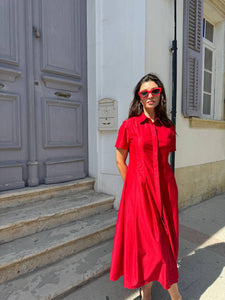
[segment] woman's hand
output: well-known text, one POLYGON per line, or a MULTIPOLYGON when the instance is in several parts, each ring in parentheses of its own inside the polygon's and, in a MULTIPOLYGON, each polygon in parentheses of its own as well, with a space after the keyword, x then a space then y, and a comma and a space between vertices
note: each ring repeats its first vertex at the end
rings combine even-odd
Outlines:
POLYGON ((117 148, 116 151, 116 163, 119 170, 121 176, 124 181, 125 179, 127 170, 127 166, 126 161, 128 153, 128 149, 121 149, 117 148))

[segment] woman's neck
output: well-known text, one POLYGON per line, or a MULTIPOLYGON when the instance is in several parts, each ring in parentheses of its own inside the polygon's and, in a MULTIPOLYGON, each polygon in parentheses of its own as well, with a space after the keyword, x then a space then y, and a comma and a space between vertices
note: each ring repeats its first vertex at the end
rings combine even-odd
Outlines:
POLYGON ((155 118, 155 111, 153 110, 147 110, 149 111, 145 110, 144 111, 144 115, 145 113, 146 117, 150 118, 153 122, 155 118))

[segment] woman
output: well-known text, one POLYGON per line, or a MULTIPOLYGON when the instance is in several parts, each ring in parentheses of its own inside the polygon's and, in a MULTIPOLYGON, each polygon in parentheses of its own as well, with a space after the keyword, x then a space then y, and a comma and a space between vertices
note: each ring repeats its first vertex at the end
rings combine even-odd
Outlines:
POLYGON ((159 281, 164 288, 168 290, 172 300, 182 300, 177 286, 178 278, 177 262, 178 250, 178 198, 177 187, 173 172, 168 163, 169 152, 175 151, 175 129, 166 112, 166 97, 164 87, 159 78, 152 74, 147 74, 137 84, 134 91, 134 98, 129 109, 129 117, 120 127, 116 144, 116 154, 117 166, 124 181, 124 185, 118 215, 112 257, 110 276, 110 280, 116 280, 124 274, 124 287, 129 288, 141 288, 141 295, 144 300, 151 300, 151 288, 153 281, 159 281), (129 166, 125 163, 129 152, 129 166))

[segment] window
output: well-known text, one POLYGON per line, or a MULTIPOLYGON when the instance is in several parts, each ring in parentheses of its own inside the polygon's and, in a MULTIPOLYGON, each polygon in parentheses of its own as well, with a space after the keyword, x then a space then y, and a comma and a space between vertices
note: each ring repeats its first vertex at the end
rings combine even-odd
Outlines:
POLYGON ((202 42, 203 38, 202 34, 203 4, 203 0, 185 0, 184 3, 184 11, 183 44, 183 71, 182 108, 182 112, 185 117, 200 117, 201 115, 202 84, 202 60, 203 46, 202 42))
POLYGON ((212 24, 204 18, 203 21, 203 64, 202 62, 203 68, 202 77, 203 81, 202 88, 202 115, 207 118, 213 118, 214 110, 214 86, 215 68, 214 59, 215 55, 214 34, 214 25, 212 24))
POLYGON ((183 60, 182 93, 182 113, 184 117, 195 117, 219 120, 224 119, 223 112, 225 110, 224 99, 224 94, 225 50, 225 6, 224 2, 219 0, 221 10, 216 9, 214 4, 205 0, 184 0, 184 15, 183 38, 183 60), (204 18, 203 15, 203 3, 204 5, 204 18))

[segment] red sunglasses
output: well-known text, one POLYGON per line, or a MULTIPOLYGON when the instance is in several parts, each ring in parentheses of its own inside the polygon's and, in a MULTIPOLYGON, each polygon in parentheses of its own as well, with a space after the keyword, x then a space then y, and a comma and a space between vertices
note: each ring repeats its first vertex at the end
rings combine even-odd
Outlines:
POLYGON ((162 88, 160 87, 156 87, 158 88, 154 88, 149 91, 145 90, 141 91, 138 92, 138 94, 141 99, 146 99, 148 98, 150 94, 154 97, 160 95, 162 88))

